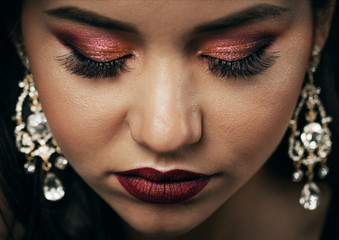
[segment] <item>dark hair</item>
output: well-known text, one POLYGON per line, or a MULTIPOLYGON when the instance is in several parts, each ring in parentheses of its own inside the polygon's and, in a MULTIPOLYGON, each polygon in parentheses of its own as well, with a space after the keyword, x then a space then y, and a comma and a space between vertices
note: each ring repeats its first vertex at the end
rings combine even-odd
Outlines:
MULTIPOLYGON (((13 131, 15 124, 11 119, 14 114, 15 105, 19 92, 17 85, 24 75, 24 69, 17 55, 12 40, 14 35, 20 27, 21 0, 6 2, 7 6, 1 8, 0 50, 1 54, 0 63, 0 186, 13 215, 16 221, 20 222, 26 229, 24 239, 97 239, 101 240, 118 238, 123 239, 117 233, 123 234, 121 220, 116 214, 71 168, 60 174, 67 191, 65 198, 56 203, 50 203, 44 200, 41 191, 43 172, 39 171, 30 177, 24 171, 23 166, 26 161, 23 155, 16 150, 13 131)), ((322 60, 318 71, 315 76, 316 82, 322 89, 321 97, 328 112, 334 120, 330 127, 332 131, 333 149, 329 157, 328 162, 331 172, 339 173, 339 164, 335 161, 339 154, 339 110, 338 87, 335 80, 339 78, 339 62, 337 58, 339 54, 339 35, 338 7, 337 5, 329 38, 322 54, 322 60)), ((276 171, 291 174, 293 170, 291 162, 287 154, 287 134, 267 164, 276 171)), ((325 9, 331 1, 311 0, 315 16, 319 9, 325 9)), ((333 188, 339 184, 339 174, 330 174, 326 180, 333 188)), ((11 234, 12 223, 5 219, 9 231, 11 234)))

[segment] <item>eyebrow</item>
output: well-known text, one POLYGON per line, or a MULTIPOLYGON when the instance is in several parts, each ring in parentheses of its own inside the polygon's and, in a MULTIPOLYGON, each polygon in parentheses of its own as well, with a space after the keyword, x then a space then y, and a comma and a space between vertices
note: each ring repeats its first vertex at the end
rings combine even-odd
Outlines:
POLYGON ((194 29, 193 33, 198 34, 204 32, 215 31, 230 28, 238 27, 246 25, 260 21, 264 21, 270 19, 275 19, 280 18, 285 13, 289 11, 288 9, 279 6, 268 4, 260 4, 238 12, 232 14, 223 18, 218 19, 212 22, 198 26, 194 29))
MULTIPOLYGON (((279 6, 268 4, 260 4, 232 14, 223 18, 218 19, 212 22, 198 26, 194 29, 193 34, 197 34, 205 32, 214 31, 235 27, 243 26, 252 23, 281 17, 283 13, 288 12, 288 9, 279 6)), ((76 22, 92 26, 112 30, 118 30, 138 34, 139 32, 135 26, 100 15, 96 13, 71 6, 67 6, 44 11, 46 14, 60 19, 70 20, 76 22)))
POLYGON ((131 33, 138 33, 137 28, 132 25, 116 20, 100 15, 96 13, 71 6, 62 7, 50 10, 46 10, 45 12, 47 15, 55 17, 61 19, 69 20, 80 23, 100 28, 111 30, 116 30, 123 31, 131 33))

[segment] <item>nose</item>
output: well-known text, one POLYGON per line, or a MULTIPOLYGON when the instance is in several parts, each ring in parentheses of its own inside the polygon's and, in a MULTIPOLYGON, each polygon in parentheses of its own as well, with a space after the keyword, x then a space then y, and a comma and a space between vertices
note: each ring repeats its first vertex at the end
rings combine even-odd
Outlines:
POLYGON ((164 153, 175 152, 183 147, 197 143, 200 139, 202 134, 202 118, 194 92, 194 87, 191 83, 189 71, 185 71, 179 66, 174 66, 173 61, 168 60, 158 64, 156 68, 151 66, 135 83, 135 105, 133 109, 130 113, 128 119, 131 136, 136 142, 157 153, 164 153))

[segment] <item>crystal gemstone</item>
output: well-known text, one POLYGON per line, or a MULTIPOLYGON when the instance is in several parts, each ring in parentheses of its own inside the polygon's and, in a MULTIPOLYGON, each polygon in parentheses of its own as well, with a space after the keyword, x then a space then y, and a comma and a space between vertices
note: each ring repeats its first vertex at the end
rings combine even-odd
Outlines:
POLYGON ((37 149, 34 151, 34 153, 37 157, 38 156, 44 160, 45 160, 49 159, 51 155, 55 152, 55 149, 53 148, 48 147, 50 146, 44 145, 42 146, 41 146, 37 149))
POLYGON ((56 176, 55 174, 48 172, 45 177, 43 184, 43 189, 45 198, 48 200, 53 201, 57 201, 63 198, 65 194, 64 188, 61 182, 56 176))
POLYGON ((38 112, 40 113, 36 113, 29 115, 29 116, 27 120, 27 129, 31 135, 33 140, 45 139, 48 140, 52 136, 47 124, 47 120, 45 116, 42 112, 38 112))
POLYGON ((316 209, 317 207, 320 203, 321 194, 319 189, 317 185, 313 182, 308 182, 310 183, 305 184, 302 190, 301 195, 299 201, 300 203, 305 209, 312 210, 316 209))
POLYGON ((30 137, 28 133, 19 131, 16 138, 16 144, 19 150, 23 153, 28 154, 33 150, 35 146, 33 142, 31 137, 30 137))
POLYGON ((58 156, 60 157, 57 157, 54 166, 55 164, 55 167, 59 168, 57 169, 63 170, 67 167, 68 163, 68 162, 66 158, 62 156, 58 156))
POLYGON ((326 166, 324 166, 320 168, 319 171, 319 176, 320 178, 324 178, 328 175, 329 171, 329 168, 326 166))
POLYGON ((299 161, 302 157, 304 155, 304 151, 305 151, 303 147, 302 146, 300 141, 296 141, 295 145, 294 146, 294 151, 293 160, 295 161, 299 161))
POLYGON ((28 162, 24 164, 24 168, 26 172, 26 173, 31 174, 33 174, 35 172, 36 168, 35 163, 31 161, 29 162, 28 162))
POLYGON ((320 159, 315 155, 312 154, 310 155, 305 159, 302 160, 303 164, 308 165, 313 164, 320 161, 320 159))
POLYGON ((322 142, 323 133, 323 129, 319 123, 315 123, 315 122, 306 125, 303 130, 303 132, 301 135, 301 139, 306 149, 307 148, 309 150, 315 150, 322 142))
POLYGON ((295 171, 293 174, 292 178, 293 182, 300 182, 302 179, 304 175, 302 170, 298 169, 300 170, 295 171))

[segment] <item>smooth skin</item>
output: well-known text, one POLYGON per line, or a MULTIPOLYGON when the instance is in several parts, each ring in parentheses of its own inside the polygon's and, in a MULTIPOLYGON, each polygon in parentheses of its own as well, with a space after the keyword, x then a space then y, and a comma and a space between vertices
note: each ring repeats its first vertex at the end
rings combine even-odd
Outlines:
MULTIPOLYGON (((301 186, 281 179, 262 167, 281 141, 296 105, 313 45, 324 46, 329 28, 330 13, 320 29, 314 29, 309 1, 252 0, 248 1, 211 0, 207 1, 186 0, 182 1, 114 1, 108 0, 96 1, 26 0, 23 10, 22 23, 24 42, 42 105, 54 137, 71 165, 84 180, 125 220, 131 239, 212 239, 281 239, 318 239, 326 212, 330 193, 324 185, 324 199, 320 208, 313 212, 307 212, 299 206, 298 200, 301 186), (64 46, 50 30, 50 26, 64 28, 75 26, 84 31, 105 32, 109 30, 78 23, 71 20, 48 15, 45 11, 66 6, 73 6, 136 27, 137 33, 118 33, 131 40, 134 57, 126 62, 129 70, 116 77, 91 79, 73 74, 57 61, 56 57, 69 53, 69 49, 64 46), (267 50, 277 56, 273 65, 258 75, 241 78, 221 78, 209 72, 207 62, 197 56, 200 46, 191 44, 202 39, 214 39, 214 33, 208 32, 196 36, 192 33, 197 27, 263 4, 287 9, 279 15, 237 26, 233 30, 241 35, 251 32, 271 31, 277 36, 267 50), (163 171, 182 169, 212 175, 212 179, 205 189, 189 201, 170 205, 152 204, 136 200, 121 186, 114 175, 105 173, 124 171, 142 167, 150 167, 163 171)), ((216 33, 231 31, 226 28, 216 33)))

